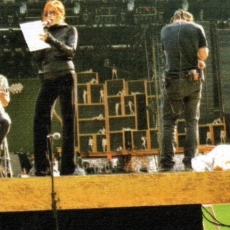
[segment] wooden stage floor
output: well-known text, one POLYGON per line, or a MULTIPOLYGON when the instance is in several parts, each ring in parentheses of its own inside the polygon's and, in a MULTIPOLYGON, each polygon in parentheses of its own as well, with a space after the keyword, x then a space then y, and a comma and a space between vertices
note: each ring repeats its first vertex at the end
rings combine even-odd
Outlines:
MULTIPOLYGON (((86 209, 109 208, 132 207, 160 206, 169 205, 200 204, 217 204, 230 203, 230 171, 220 172, 187 172, 165 173, 141 174, 121 174, 78 176, 63 176, 54 178, 54 189, 56 193, 57 205, 57 210, 75 210, 86 209)), ((51 197, 52 189, 51 177, 32 177, 28 178, 1 178, 1 184, 0 189, 1 199, 0 212, 15 212, 52 210, 52 199, 51 197)))

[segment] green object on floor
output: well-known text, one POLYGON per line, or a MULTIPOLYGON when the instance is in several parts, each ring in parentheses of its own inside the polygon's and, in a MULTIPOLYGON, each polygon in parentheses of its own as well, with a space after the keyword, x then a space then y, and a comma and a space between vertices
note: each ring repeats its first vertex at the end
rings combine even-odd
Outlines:
POLYGON ((204 208, 212 215, 209 215, 203 208, 203 214, 209 219, 207 220, 203 217, 203 220, 204 230, 217 230, 215 229, 222 230, 229 230, 230 228, 230 204, 220 204, 216 205, 204 205, 204 208), (228 227, 222 226, 218 226, 213 224, 208 221, 209 220, 213 222, 220 222, 221 224, 228 225, 228 227), (216 219, 218 221, 214 221, 216 220, 210 216, 213 215, 216 219))

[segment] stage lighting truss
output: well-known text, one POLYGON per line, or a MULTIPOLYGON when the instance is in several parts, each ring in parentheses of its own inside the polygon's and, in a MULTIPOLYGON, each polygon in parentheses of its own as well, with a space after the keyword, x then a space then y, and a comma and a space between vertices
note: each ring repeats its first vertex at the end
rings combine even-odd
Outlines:
POLYGON ((138 14, 134 15, 134 21, 136 25, 148 24, 149 25, 155 22, 156 20, 156 15, 154 14, 138 14))
MULTIPOLYGON (((100 1, 92 0, 92 4, 85 0, 74 0, 70 2, 66 3, 66 23, 80 27, 103 26, 130 26, 142 24, 148 24, 155 23, 157 11, 152 3, 145 4, 141 2, 132 0, 114 0, 100 1), (133 11, 127 11, 127 5, 130 5, 129 9, 133 11)), ((5 1, 9 3, 7 4, 0 4, 2 6, 2 10, 7 13, 8 16, 4 17, 0 22, 2 28, 16 26, 20 23, 31 21, 41 20, 42 16, 43 3, 36 1, 38 0, 27 0, 27 2, 16 3, 14 4, 8 4, 13 1, 5 1), (13 10, 16 6, 17 11, 13 10)))
POLYGON ((4 0, 3 2, 7 4, 10 3, 15 3, 15 0, 4 0))

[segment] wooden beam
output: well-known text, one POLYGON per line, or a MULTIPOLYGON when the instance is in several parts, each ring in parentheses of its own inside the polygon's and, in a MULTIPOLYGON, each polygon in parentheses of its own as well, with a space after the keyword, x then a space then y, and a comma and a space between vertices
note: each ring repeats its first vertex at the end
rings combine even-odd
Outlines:
MULTIPOLYGON (((193 172, 141 174, 100 175, 86 176, 69 176, 55 177, 54 182, 56 195, 56 199, 60 200, 57 204, 58 210, 87 209, 102 208, 135 207, 190 204, 213 204, 230 203, 230 171, 223 172, 207 172, 197 173, 193 172)), ((32 177, 30 178, 2 178, 0 189, 1 199, 0 212, 34 211, 51 210, 51 177, 32 177)))

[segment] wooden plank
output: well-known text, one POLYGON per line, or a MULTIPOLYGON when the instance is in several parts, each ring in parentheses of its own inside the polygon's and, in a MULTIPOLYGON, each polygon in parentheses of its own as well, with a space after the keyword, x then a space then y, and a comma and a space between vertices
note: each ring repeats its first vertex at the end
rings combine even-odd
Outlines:
MULTIPOLYGON (((197 173, 193 172, 142 174, 99 175, 89 176, 72 176, 54 177, 56 198, 61 200, 57 204, 57 208, 62 210, 81 209, 107 208, 151 206, 192 204, 213 204, 230 203, 230 198, 229 194, 230 188, 230 171, 223 172, 213 172, 197 173)), ((25 211, 32 211, 51 210, 51 177, 32 177, 30 178, 2 178, 0 189, 1 199, 0 212, 25 211)))

